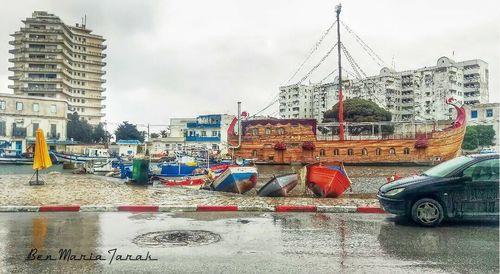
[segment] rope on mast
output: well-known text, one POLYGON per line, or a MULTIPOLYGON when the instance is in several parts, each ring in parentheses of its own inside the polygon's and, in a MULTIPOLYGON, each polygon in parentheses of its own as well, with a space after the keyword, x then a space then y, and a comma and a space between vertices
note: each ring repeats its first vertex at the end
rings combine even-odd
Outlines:
POLYGON ((344 27, 355 39, 365 51, 378 65, 382 67, 386 67, 387 66, 380 56, 368 46, 368 44, 363 41, 359 36, 342 21, 341 22, 344 27))
POLYGON ((256 116, 264 111, 279 101, 279 97, 273 101, 264 108, 261 110, 257 112, 253 115, 248 118, 252 118, 256 116))
POLYGON ((349 62, 351 66, 354 70, 359 76, 359 78, 366 78, 367 76, 366 74, 357 63, 351 55, 345 46, 342 43, 341 47, 344 54, 349 62), (364 77, 361 77, 361 73, 362 75, 364 77))
POLYGON ((297 74, 302 68, 309 59, 313 54, 319 47, 322 42, 327 35, 330 31, 336 24, 338 22, 334 21, 330 26, 324 33, 321 37, 316 43, 311 50, 308 55, 295 72, 286 83, 287 86, 291 81, 297 74))
POLYGON ((337 70, 338 69, 334 69, 334 70, 324 77, 319 83, 320 84, 324 83, 322 82, 324 81, 329 77, 334 74, 337 70))
POLYGON ((310 71, 296 84, 299 84, 301 83, 305 80, 322 64, 335 48, 336 48, 337 44, 336 42, 332 47, 310 71))

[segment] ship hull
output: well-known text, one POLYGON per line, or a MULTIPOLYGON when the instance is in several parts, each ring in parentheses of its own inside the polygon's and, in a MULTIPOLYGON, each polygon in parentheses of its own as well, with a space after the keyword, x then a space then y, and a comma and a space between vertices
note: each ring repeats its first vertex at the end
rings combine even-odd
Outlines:
MULTIPOLYGON (((288 134, 278 135, 243 136, 241 146, 233 152, 236 157, 254 159, 257 164, 281 164, 302 163, 306 164, 321 161, 339 161, 349 165, 371 165, 394 164, 425 165, 433 165, 453 158, 460 154, 461 145, 465 134, 465 125, 463 124, 459 127, 423 134, 425 142, 422 146, 422 138, 389 138, 384 136, 378 139, 331 141, 317 140, 315 132, 311 127, 306 125, 292 126, 285 122, 276 126, 263 123, 249 128, 259 128, 261 133, 268 127, 272 132, 279 128, 284 128, 288 134), (305 150, 300 146, 305 142, 311 142, 316 146, 314 150, 305 150), (287 147, 283 150, 276 150, 274 144, 278 142, 285 142, 287 147)), ((231 143, 237 143, 235 138, 231 143)))

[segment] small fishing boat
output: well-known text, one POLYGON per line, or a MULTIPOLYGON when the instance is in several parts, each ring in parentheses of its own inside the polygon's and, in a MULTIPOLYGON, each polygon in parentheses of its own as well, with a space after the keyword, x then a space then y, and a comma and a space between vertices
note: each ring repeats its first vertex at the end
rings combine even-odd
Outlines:
POLYGON ((63 153, 59 152, 51 151, 51 154, 53 154, 59 162, 67 162, 84 163, 88 161, 92 161, 101 163, 102 162, 106 162, 112 160, 117 160, 117 157, 111 157, 107 149, 87 148, 84 154, 63 153))
POLYGON ((273 178, 262 187, 257 192, 259 196, 264 197, 286 197, 289 192, 298 184, 298 175, 294 173, 286 174, 277 176, 273 176, 273 178))
POLYGON ((230 166, 218 177, 215 179, 211 185, 212 189, 216 191, 229 192, 237 193, 242 194, 246 192, 255 187, 257 180, 257 169, 254 167, 234 167, 230 166))
POLYGON ((23 164, 33 164, 33 157, 27 154, 19 154, 18 150, 12 149, 8 149, 0 148, 0 164, 16 164, 14 165, 23 164))
POLYGON ((345 190, 351 186, 351 182, 346 172, 342 162, 330 162, 326 163, 318 163, 307 165, 306 185, 316 196, 326 198, 334 198, 340 196, 345 190))

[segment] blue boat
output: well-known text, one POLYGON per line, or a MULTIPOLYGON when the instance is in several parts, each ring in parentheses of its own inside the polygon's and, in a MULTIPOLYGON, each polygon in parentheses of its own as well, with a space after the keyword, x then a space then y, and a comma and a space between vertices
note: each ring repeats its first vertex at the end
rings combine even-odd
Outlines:
POLYGON ((214 180, 211 186, 216 191, 237 193, 242 194, 254 188, 257 182, 257 169, 254 167, 228 167, 221 175, 214 180))

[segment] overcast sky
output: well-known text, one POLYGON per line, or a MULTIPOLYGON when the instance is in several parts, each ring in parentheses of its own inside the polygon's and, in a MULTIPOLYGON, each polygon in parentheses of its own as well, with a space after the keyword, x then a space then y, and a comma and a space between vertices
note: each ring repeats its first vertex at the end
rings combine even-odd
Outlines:
MULTIPOLYGON (((336 1, 316 0, 277 1, 265 0, 241 1, 230 0, 190 1, 155 1, 151 0, 131 1, 66 1, 34 0, 30 1, 10 1, 2 6, 0 30, 0 92, 12 92, 6 88, 11 82, 7 77, 13 74, 6 69, 13 64, 8 63, 11 35, 22 26, 21 20, 30 16, 34 10, 44 10, 57 15, 67 24, 79 23, 82 16, 87 15, 87 27, 106 39, 106 52, 106 121, 115 123, 126 120, 137 123, 168 124, 171 117, 194 117, 199 114, 212 113, 236 114, 236 101, 243 101, 243 108, 252 114, 264 107, 278 92, 278 88, 287 81, 322 34, 334 20, 336 1)), ((369 45, 389 66, 399 70, 413 69, 435 65, 438 57, 447 56, 459 61, 478 58, 490 63, 490 102, 500 102, 499 77, 500 1, 421 1, 374 1, 344 1, 341 19, 369 45)), ((362 69, 369 75, 379 74, 380 67, 367 55, 346 30, 342 29, 342 40, 362 69)), ((334 43, 336 38, 333 30, 294 81, 300 79, 334 43)), ((319 81, 336 67, 336 58, 333 53, 312 76, 311 81, 319 81)), ((278 104, 264 113, 269 114, 277 112, 278 104)))

